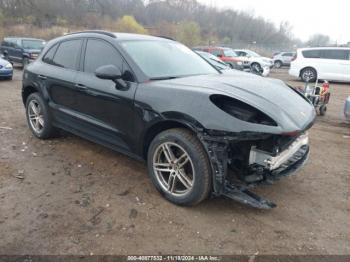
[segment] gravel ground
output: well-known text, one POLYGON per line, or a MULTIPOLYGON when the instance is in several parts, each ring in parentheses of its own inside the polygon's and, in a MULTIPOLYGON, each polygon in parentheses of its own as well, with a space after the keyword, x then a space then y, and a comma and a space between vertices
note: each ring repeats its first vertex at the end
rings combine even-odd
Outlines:
MULTIPOLYGON (((69 134, 53 140, 41 141, 33 137, 26 124, 24 111, 20 96, 22 71, 16 69, 14 81, 0 81, 0 88, 0 254, 202 254, 350 254, 350 124, 345 121, 342 111, 346 97, 350 95, 350 84, 331 84, 333 91, 327 115, 319 118, 310 132, 312 150, 310 160, 304 169, 295 176, 288 177, 274 185, 260 188, 256 192, 278 203, 278 207, 268 211, 256 210, 222 198, 208 200, 196 207, 188 208, 177 207, 164 200, 156 191, 148 178, 145 165, 122 155, 69 134)), ((273 70, 271 77, 283 79, 295 86, 303 84, 289 77, 286 69, 273 70)))

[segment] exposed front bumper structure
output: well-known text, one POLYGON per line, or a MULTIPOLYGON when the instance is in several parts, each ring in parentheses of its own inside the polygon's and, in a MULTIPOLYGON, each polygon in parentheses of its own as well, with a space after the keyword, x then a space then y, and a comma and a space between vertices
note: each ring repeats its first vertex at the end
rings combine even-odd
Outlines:
MULTIPOLYGON (((201 138, 208 152, 212 166, 214 177, 213 185, 214 189, 214 196, 225 196, 244 204, 257 208, 264 209, 276 208, 276 204, 253 193, 249 189, 258 185, 265 184, 271 184, 282 177, 287 176, 296 172, 306 163, 309 155, 308 134, 303 134, 297 138, 282 151, 274 154, 259 149, 255 146, 252 146, 249 151, 249 160, 244 170, 247 174, 244 178, 230 174, 229 165, 231 160, 229 154, 231 144, 237 141, 237 137, 222 137, 202 136, 201 138)), ((249 136, 238 138, 248 140, 253 138, 249 136)))
POLYGON ((250 154, 249 161, 249 165, 257 164, 271 171, 278 169, 290 159, 303 147, 308 145, 309 141, 308 135, 304 134, 297 138, 287 149, 275 156, 273 156, 270 154, 266 152, 260 150, 255 147, 251 149, 250 154))

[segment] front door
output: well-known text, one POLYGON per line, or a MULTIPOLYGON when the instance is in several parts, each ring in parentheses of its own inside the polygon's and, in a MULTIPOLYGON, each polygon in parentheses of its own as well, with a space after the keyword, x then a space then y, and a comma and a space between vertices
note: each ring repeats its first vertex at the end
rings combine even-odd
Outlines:
POLYGON ((116 145, 120 150, 130 151, 134 151, 131 144, 134 127, 133 115, 135 114, 134 105, 134 96, 137 88, 137 84, 133 82, 132 76, 122 57, 116 48, 108 42, 100 39, 88 39, 86 42, 85 55, 83 61, 83 70, 78 74, 77 81, 80 90, 77 92, 78 110, 81 115, 82 123, 83 127, 81 132, 87 132, 87 136, 92 136, 99 140, 102 144, 116 145), (94 73, 97 68, 106 65, 116 65, 125 75, 124 79, 129 87, 125 90, 118 90, 116 83, 110 80, 103 80, 96 77, 94 73))

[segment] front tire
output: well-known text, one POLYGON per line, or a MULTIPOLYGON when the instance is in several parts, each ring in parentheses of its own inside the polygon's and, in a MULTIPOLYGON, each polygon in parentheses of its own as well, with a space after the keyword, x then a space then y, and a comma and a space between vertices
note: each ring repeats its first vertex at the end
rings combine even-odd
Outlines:
POLYGON ((47 104, 39 93, 33 93, 26 99, 26 114, 28 125, 34 135, 35 136, 40 139, 45 139, 49 138, 54 137, 56 133, 56 129, 52 125, 52 118, 47 104))
POLYGON ((208 197, 211 190, 211 171, 207 154, 203 146, 195 135, 186 129, 170 129, 159 134, 155 137, 150 146, 148 152, 148 172, 153 183, 158 191, 169 201, 178 205, 190 206, 198 204, 208 197))
POLYGON ((255 64, 254 62, 251 66, 251 70, 254 74, 261 75, 263 74, 263 69, 260 64, 255 62, 255 64))

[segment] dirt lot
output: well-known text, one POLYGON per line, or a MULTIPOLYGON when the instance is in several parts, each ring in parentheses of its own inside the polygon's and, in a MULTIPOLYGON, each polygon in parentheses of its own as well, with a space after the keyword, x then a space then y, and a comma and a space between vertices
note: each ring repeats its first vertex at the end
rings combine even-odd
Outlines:
MULTIPOLYGON (((69 134, 53 140, 41 141, 34 138, 27 127, 20 93, 22 72, 17 69, 14 81, 0 81, 0 127, 12 127, 12 131, 0 128, 0 254, 204 254, 321 254, 350 254, 350 124, 346 123, 342 112, 345 99, 350 93, 350 84, 333 84, 333 94, 327 115, 319 118, 311 131, 312 154, 308 165, 297 175, 286 178, 272 186, 260 188, 258 192, 277 203, 279 207, 268 211, 257 210, 243 206, 227 199, 211 199, 194 208, 181 208, 168 203, 159 195, 151 184, 143 164, 119 154, 69 134)), ((302 85, 302 82, 292 81, 285 70, 273 71, 272 77, 288 80, 292 85, 302 85)))

